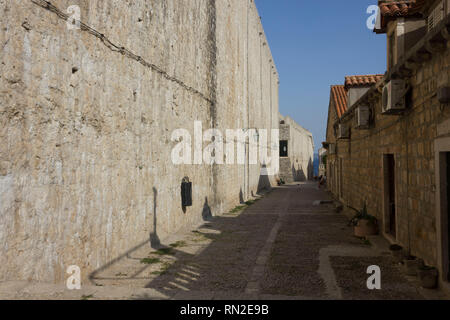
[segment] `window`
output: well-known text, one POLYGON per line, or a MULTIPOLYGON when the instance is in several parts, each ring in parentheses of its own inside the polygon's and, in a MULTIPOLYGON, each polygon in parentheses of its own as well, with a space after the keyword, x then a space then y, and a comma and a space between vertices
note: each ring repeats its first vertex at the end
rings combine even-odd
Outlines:
POLYGON ((284 140, 280 141, 280 157, 288 157, 288 141, 284 140))

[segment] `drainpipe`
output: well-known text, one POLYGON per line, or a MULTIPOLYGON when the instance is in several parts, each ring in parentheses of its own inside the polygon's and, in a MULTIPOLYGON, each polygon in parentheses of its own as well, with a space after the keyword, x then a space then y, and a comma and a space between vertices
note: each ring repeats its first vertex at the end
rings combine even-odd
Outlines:
POLYGON ((406 140, 406 170, 407 174, 406 189, 406 203, 407 219, 408 239, 408 255, 411 255, 411 247, 410 226, 410 211, 408 207, 409 205, 409 153, 409 146, 407 134, 408 134, 408 125, 410 113, 409 111, 406 117, 405 131, 406 131, 404 136, 406 140))

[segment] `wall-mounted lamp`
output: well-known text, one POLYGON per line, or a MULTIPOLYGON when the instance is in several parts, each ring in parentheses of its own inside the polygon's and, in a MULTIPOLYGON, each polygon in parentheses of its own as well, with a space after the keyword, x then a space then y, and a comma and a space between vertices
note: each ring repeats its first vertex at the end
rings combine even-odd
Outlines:
POLYGON ((183 178, 181 186, 181 192, 182 204, 183 208, 187 207, 192 206, 192 182, 190 182, 188 177, 184 177, 186 178, 183 178))

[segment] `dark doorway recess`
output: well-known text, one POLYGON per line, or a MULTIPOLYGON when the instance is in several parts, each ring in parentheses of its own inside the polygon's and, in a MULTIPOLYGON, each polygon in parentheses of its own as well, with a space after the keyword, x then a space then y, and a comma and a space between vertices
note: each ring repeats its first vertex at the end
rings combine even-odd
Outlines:
POLYGON ((387 193, 386 191, 387 201, 387 212, 389 224, 388 229, 389 234, 396 238, 396 203, 395 198, 396 200, 395 183, 395 159, 393 154, 385 154, 386 173, 387 193))
POLYGON ((443 251, 444 259, 444 278, 448 281, 450 281, 450 235, 450 206, 448 202, 450 198, 450 152, 445 152, 445 170, 446 172, 444 176, 445 180, 444 183, 445 191, 440 195, 443 195, 443 199, 441 199, 441 203, 442 209, 444 209, 442 213, 443 217, 441 218, 442 224, 443 241, 443 245, 444 253, 443 251))
POLYGON ((280 143, 280 157, 288 157, 288 141, 284 140, 281 140, 280 143))

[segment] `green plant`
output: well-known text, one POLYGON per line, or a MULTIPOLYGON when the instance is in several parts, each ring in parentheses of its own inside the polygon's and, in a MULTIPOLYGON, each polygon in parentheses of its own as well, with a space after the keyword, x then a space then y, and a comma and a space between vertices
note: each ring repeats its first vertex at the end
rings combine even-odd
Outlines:
POLYGON ((163 262, 161 267, 160 270, 156 271, 154 271, 150 274, 155 275, 162 275, 166 273, 167 273, 167 272, 171 265, 169 262, 163 262))
POLYGON ((328 156, 326 155, 325 154, 322 158, 322 162, 326 170, 327 166, 327 160, 328 156))
POLYGON ((178 241, 169 245, 171 246, 169 247, 175 248, 179 247, 183 247, 186 246, 186 242, 184 241, 178 241))
POLYGON ((429 271, 436 270, 436 269, 435 267, 425 266, 427 265, 423 265, 419 267, 420 270, 425 271, 429 271))
POLYGON ((377 224, 377 220, 376 217, 372 216, 373 215, 368 214, 366 203, 364 203, 364 205, 361 211, 358 211, 354 217, 350 220, 349 225, 356 226, 360 220, 366 220, 370 222, 371 224, 375 225, 377 224))
POLYGON ((144 258, 140 260, 141 263, 146 264, 155 264, 160 262, 160 259, 156 258, 144 258))
POLYGON ((194 238, 189 239, 194 242, 203 242, 208 240, 208 237, 204 234, 196 230, 192 231, 193 235, 194 233, 194 238))
POLYGON ((153 254, 160 255, 172 255, 174 254, 173 249, 174 248, 162 248, 160 249, 155 252, 153 252, 153 254))
POLYGON ((238 206, 233 209, 228 213, 233 214, 234 214, 239 212, 246 208, 246 206, 244 205, 240 205, 242 206, 238 206))
POLYGON ((92 295, 83 295, 81 298, 81 300, 88 300, 94 297, 94 295, 90 294, 92 295))

